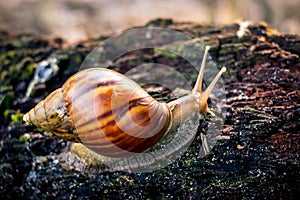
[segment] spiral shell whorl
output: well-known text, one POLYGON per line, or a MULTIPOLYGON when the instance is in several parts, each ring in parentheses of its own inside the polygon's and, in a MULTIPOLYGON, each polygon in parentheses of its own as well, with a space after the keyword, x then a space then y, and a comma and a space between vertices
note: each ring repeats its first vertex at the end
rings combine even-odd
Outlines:
POLYGON ((54 132, 56 135, 69 141, 75 141, 74 135, 72 134, 72 130, 66 111, 65 104, 63 98, 63 94, 61 88, 59 88, 47 96, 44 100, 40 102, 32 109, 28 113, 24 115, 23 120, 28 123, 31 123, 38 127, 40 127, 51 132, 54 132))
POLYGON ((129 156, 129 152, 134 153, 140 153, 157 143, 170 126, 171 120, 171 115, 169 109, 166 104, 158 102, 154 99, 137 84, 123 75, 113 71, 101 68, 94 68, 82 71, 73 76, 64 84, 62 88, 69 118, 71 124, 76 138, 90 149, 99 154, 112 157, 124 157, 129 156))

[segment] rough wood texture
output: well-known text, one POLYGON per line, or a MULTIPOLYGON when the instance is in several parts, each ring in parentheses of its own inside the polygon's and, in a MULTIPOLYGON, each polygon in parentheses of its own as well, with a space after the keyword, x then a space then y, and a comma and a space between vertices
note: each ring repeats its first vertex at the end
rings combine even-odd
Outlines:
MULTIPOLYGON (((44 135, 43 131, 23 125, 18 117, 19 113, 24 113, 51 91, 60 86, 67 77, 76 71, 85 55, 104 38, 81 42, 76 46, 67 46, 59 39, 51 40, 30 36, 16 36, 1 32, 0 39, 1 78, 0 125, 1 140, 0 157, 1 163, 0 174, 1 198, 24 197, 28 199, 53 198, 67 199, 74 198, 163 198, 221 198, 226 199, 241 198, 273 198, 294 199, 300 192, 299 157, 300 69, 300 36, 279 33, 263 23, 250 23, 240 37, 236 36, 241 24, 221 25, 182 23, 159 19, 148 23, 150 25, 175 29, 196 38, 204 45, 209 43, 212 47, 210 53, 219 64, 227 67, 229 72, 223 79, 226 85, 226 117, 222 137, 230 139, 220 140, 208 157, 197 159, 199 149, 200 136, 197 136, 192 145, 181 159, 161 170, 146 174, 112 173, 104 173, 97 175, 82 174, 78 172, 64 170, 58 163, 58 154, 63 151, 66 143, 57 138, 44 135), (58 59, 58 66, 62 72, 40 86, 31 98, 25 102, 21 102, 33 73, 33 64, 49 57, 54 54, 58 59)), ((192 77, 194 73, 189 64, 181 59, 155 53, 155 49, 131 52, 115 62, 112 67, 124 73, 133 66, 148 61, 176 66, 192 77)), ((163 89, 157 88, 151 94, 156 97, 170 99, 169 93, 163 89)), ((205 130, 207 123, 203 122, 200 129, 205 130)))

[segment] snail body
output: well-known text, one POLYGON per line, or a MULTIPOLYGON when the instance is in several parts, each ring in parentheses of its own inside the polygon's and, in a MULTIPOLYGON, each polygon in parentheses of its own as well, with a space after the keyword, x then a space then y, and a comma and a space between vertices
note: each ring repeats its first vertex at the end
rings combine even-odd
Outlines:
MULTIPOLYGON (((209 48, 206 48, 200 72, 195 86, 193 90, 190 94, 168 103, 161 103, 157 101, 136 83, 130 79, 119 73, 112 70, 101 68, 92 68, 81 71, 71 77, 64 83, 62 87, 56 90, 39 103, 24 116, 23 120, 27 122, 52 132, 62 139, 77 143, 87 148, 85 151, 92 157, 101 156, 96 160, 116 160, 129 157, 138 153, 147 151, 168 138, 168 135, 173 134, 184 119, 196 115, 200 112, 204 114, 210 113, 207 103, 207 99, 217 81, 226 69, 222 68, 207 88, 202 94, 202 83, 205 64, 209 48)), ((76 143, 71 149, 78 148, 76 143)), ((83 151, 78 154, 86 154, 83 151)))

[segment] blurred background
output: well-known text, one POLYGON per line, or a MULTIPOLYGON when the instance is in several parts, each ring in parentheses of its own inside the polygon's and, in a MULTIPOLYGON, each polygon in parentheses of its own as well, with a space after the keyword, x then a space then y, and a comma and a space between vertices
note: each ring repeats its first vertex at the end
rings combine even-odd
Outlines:
POLYGON ((240 20, 261 21, 265 21, 273 27, 284 33, 294 33, 299 34, 300 30, 300 0, 213 0, 140 0, 47 0, 12 0, 8 1, 0 0, 0 29, 14 33, 32 33, 42 35, 62 37, 69 42, 75 42, 79 40, 111 34, 130 28, 130 27, 143 25, 150 20, 157 18, 171 18, 178 21, 191 21, 204 23, 208 22, 219 23, 232 23, 240 20))

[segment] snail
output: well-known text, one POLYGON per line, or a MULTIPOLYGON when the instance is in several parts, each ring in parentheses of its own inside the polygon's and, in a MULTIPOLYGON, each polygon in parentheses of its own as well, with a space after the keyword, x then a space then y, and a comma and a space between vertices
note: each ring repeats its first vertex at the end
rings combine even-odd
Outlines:
POLYGON ((201 113, 206 114, 211 113, 207 103, 210 94, 221 75, 226 71, 225 67, 222 68, 204 92, 202 92, 202 84, 205 65, 209 49, 210 48, 206 46, 200 71, 195 85, 193 89, 189 94, 168 103, 162 103, 157 101, 152 97, 134 81, 119 73, 105 68, 92 68, 81 71, 72 76, 58 89, 54 91, 22 117, 24 121, 52 132, 57 136, 63 139, 74 143, 71 149, 77 149, 78 145, 84 148, 77 153, 80 156, 86 152, 91 156, 101 156, 95 160, 106 162, 112 162, 116 160, 129 157, 152 149, 163 140, 167 140, 167 136, 176 133, 178 127, 182 120, 191 116, 201 113))

